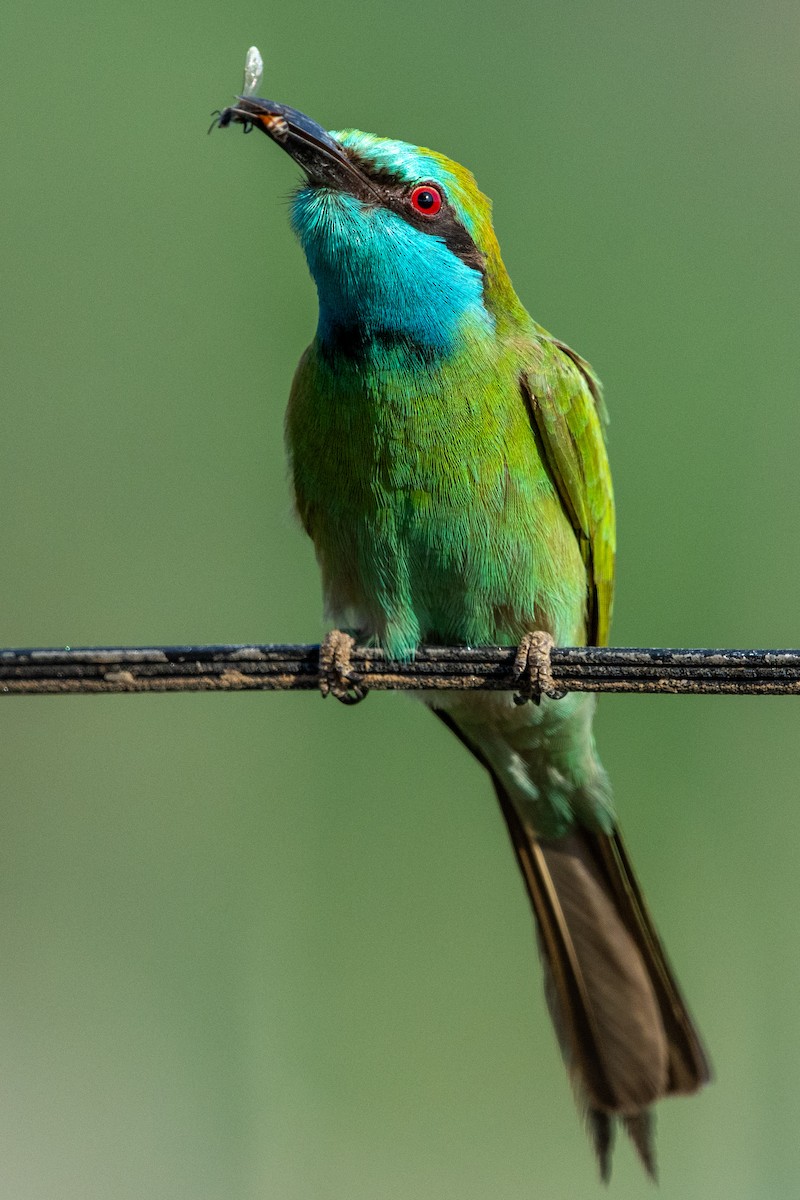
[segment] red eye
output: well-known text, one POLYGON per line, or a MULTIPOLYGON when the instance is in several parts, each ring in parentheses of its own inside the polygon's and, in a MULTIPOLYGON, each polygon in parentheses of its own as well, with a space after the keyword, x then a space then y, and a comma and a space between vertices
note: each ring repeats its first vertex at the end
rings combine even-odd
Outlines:
POLYGON ((432 217, 438 214, 441 209, 443 201, 441 192, 434 186, 426 184, 417 187, 411 192, 410 201, 415 211, 427 217, 432 217))

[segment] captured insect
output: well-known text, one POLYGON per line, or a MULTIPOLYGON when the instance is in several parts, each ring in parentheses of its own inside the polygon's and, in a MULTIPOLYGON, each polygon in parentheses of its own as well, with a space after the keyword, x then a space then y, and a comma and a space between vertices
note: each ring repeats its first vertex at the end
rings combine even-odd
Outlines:
MULTIPOLYGON (((270 112, 268 107, 258 102, 257 121, 250 109, 233 105, 221 111, 216 109, 213 114, 216 118, 208 132, 215 127, 225 128, 236 120, 243 125, 245 133, 249 133, 257 122, 273 139, 281 142, 288 136, 289 128, 281 112, 270 112)), ((247 102, 259 86, 263 75, 263 59, 257 47, 251 45, 246 54, 243 74, 242 95, 237 99, 247 102)))

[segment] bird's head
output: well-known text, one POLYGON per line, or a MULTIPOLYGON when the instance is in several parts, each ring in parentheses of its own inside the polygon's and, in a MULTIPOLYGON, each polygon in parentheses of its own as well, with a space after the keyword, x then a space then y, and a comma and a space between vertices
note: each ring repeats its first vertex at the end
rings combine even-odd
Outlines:
POLYGON ((511 287, 492 226, 490 200, 480 192, 471 173, 457 163, 431 150, 353 130, 329 133, 296 109, 254 97, 243 97, 220 115, 221 126, 236 121, 262 130, 297 162, 307 177, 292 199, 292 225, 303 247, 320 299, 319 337, 325 343, 352 349, 372 342, 413 344, 432 352, 446 352, 464 332, 493 332, 499 322, 524 320, 524 312, 511 287))

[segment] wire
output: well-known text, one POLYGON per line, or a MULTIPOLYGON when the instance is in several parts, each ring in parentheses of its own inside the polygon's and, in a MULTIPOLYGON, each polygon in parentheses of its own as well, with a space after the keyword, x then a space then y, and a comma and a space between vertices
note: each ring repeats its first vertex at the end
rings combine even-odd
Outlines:
MULTIPOLYGON (((319 687, 319 645, 214 645, 140 648, 0 649, 0 694, 86 694, 128 692, 283 690, 311 690, 319 687)), ((800 693, 800 650, 756 650, 554 647, 550 661, 554 683, 567 691, 705 694, 748 694, 771 695, 800 693)), ((451 648, 423 647, 412 662, 390 661, 376 648, 354 648, 350 663, 365 686, 372 690, 517 690, 513 669, 516 647, 451 648)))

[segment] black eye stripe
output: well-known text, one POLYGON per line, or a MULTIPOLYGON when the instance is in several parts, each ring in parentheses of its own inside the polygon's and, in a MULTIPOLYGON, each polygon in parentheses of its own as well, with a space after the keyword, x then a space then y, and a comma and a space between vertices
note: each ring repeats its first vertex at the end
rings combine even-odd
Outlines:
MULTIPOLYGON (((400 216, 414 227, 444 241, 448 248, 470 267, 485 275, 485 258, 449 203, 445 189, 432 181, 430 187, 435 187, 441 198, 441 207, 434 218, 423 212, 416 211, 409 202, 410 191, 415 187, 423 186, 427 181, 414 185, 399 180, 387 170, 374 167, 368 160, 361 158, 345 147, 347 154, 361 173, 367 176, 372 187, 378 190, 383 205, 400 216)), ((375 203, 375 196, 365 190, 365 195, 358 197, 368 203, 375 203)))

